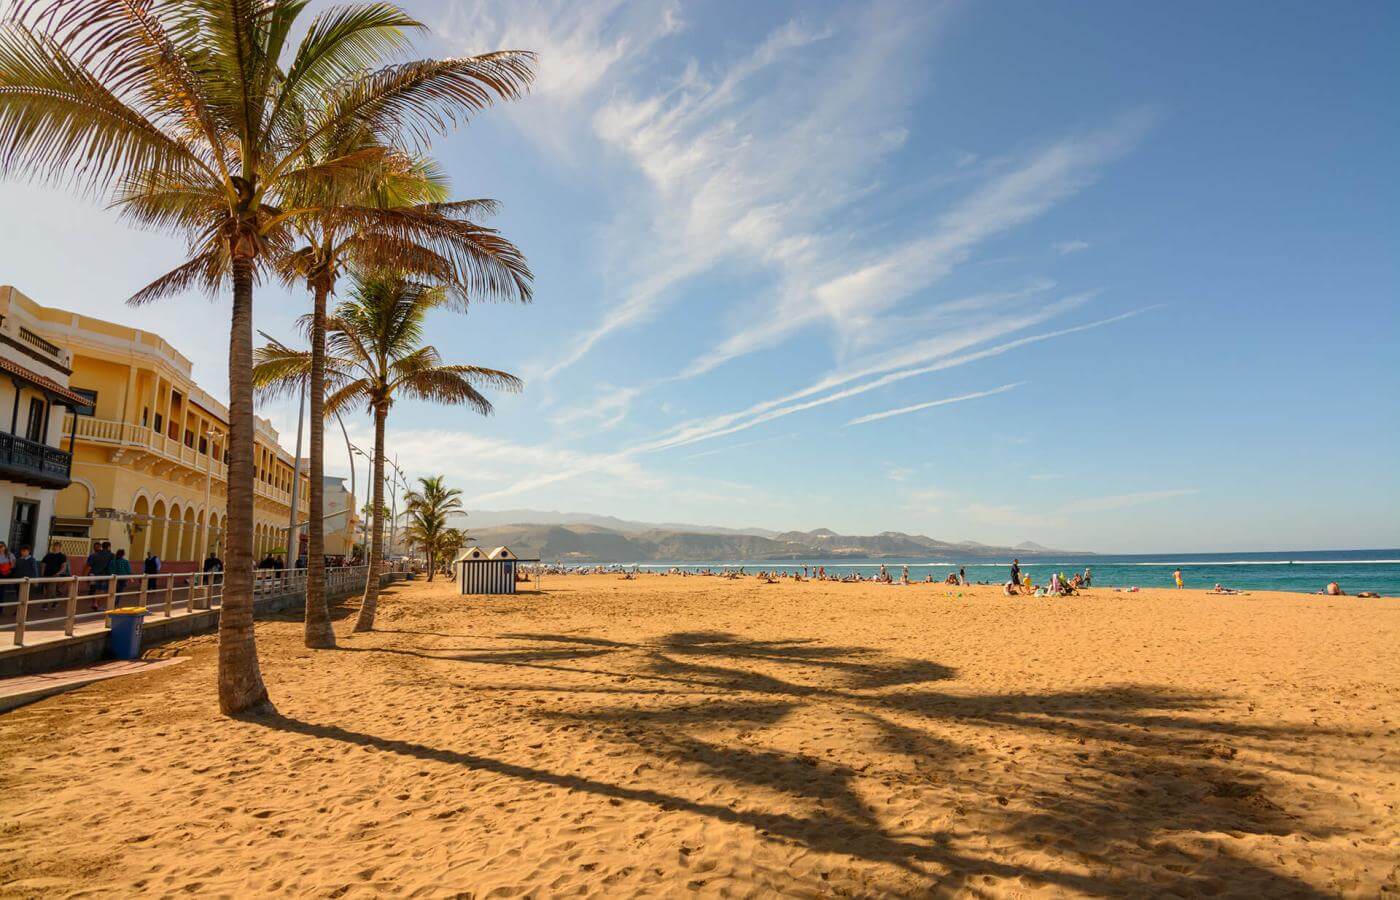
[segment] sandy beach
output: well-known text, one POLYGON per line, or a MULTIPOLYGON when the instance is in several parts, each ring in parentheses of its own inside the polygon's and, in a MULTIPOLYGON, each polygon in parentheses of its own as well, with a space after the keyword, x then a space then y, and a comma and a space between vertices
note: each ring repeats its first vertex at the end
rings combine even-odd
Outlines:
POLYGON ((166 895, 651 896, 1400 896, 1400 677, 1400 601, 1271 594, 1218 598, 1194 591, 1005 599, 997 588, 776 583, 706 577, 546 577, 543 594, 464 599, 447 583, 399 585, 382 598, 378 633, 352 636, 340 620, 341 651, 306 651, 295 617, 259 623, 259 650, 277 714, 236 721, 219 716, 214 697, 215 643, 205 635, 179 645, 192 662, 55 697, 0 718, 0 895, 21 897, 166 895))

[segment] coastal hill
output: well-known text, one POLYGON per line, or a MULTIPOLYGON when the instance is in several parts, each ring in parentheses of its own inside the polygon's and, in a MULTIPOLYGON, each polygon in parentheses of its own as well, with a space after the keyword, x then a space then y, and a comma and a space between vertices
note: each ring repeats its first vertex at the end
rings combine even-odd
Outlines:
POLYGON ((1076 551, 1051 550, 1029 542, 1010 548, 970 542, 945 542, 925 536, 889 531, 867 536, 840 535, 828 529, 761 534, 733 531, 682 529, 659 527, 628 531, 587 523, 523 523, 482 525, 476 512, 464 520, 454 520, 454 527, 465 527, 474 542, 484 546, 507 545, 519 555, 549 561, 615 563, 648 562, 708 562, 769 560, 774 561, 916 559, 944 560, 1005 559, 1017 554, 1086 554, 1076 551))

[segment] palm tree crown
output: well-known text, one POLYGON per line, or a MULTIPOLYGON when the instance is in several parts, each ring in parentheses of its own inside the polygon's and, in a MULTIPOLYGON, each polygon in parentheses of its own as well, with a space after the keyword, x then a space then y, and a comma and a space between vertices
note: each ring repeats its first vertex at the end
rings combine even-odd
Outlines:
MULTIPOLYGON (((445 304, 447 293, 442 287, 423 284, 393 273, 356 277, 349 298, 341 302, 329 318, 325 370, 328 395, 325 402, 326 414, 357 407, 366 409, 374 416, 373 509, 384 506, 384 431, 388 412, 397 398, 405 397, 450 405, 464 405, 483 415, 490 415, 494 407, 477 387, 484 386, 518 392, 523 384, 514 374, 472 365, 444 364, 436 347, 423 344, 426 315, 445 304)), ((267 392, 293 392, 310 378, 311 353, 274 343, 257 350, 252 379, 267 392)), ((370 573, 355 630, 371 630, 378 594, 378 568, 382 552, 382 533, 377 527, 371 534, 370 573)))
POLYGON ((449 553, 460 547, 464 539, 463 532, 449 526, 449 515, 463 512, 460 490, 445 485, 443 476, 419 477, 420 490, 408 492, 405 497, 408 520, 408 539, 427 555, 428 580, 432 581, 437 571, 439 561, 444 552, 449 553))
MULTIPOLYGON (((383 173, 398 148, 414 152, 461 117, 524 92, 533 74, 533 54, 509 50, 472 57, 378 65, 404 48, 406 33, 420 24, 388 2, 335 7, 316 16, 294 47, 292 34, 308 0, 14 0, 0 20, 0 174, 62 183, 110 199, 128 221, 183 234, 190 246, 186 261, 132 296, 137 303, 198 287, 214 293, 231 284, 226 570, 219 648, 219 702, 223 712, 240 712, 268 702, 256 656, 252 622, 253 410, 251 376, 253 287, 270 260, 292 251, 294 227, 383 173)), ((423 227, 412 214, 394 219, 398 235, 418 234, 423 227)), ((477 277, 511 280, 511 268, 485 266, 477 277)))

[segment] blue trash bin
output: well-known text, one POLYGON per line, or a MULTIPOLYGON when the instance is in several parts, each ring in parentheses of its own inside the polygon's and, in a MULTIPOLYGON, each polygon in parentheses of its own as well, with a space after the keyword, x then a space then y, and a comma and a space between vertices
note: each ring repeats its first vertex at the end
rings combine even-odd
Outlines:
POLYGON ((116 608, 108 612, 110 627, 108 642, 108 652, 114 658, 124 660, 140 659, 143 624, 148 609, 137 607, 132 608, 116 608))

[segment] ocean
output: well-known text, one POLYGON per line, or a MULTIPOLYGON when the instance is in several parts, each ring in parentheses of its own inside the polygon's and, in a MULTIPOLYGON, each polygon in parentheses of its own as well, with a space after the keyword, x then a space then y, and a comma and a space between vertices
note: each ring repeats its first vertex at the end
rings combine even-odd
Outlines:
MULTIPOLYGON (((1095 587, 1172 587, 1172 572, 1180 567, 1187 588, 1209 589, 1218 584, 1237 591, 1264 590, 1312 593, 1322 590, 1330 581, 1337 581, 1344 592, 1373 591, 1388 597, 1400 596, 1400 549, 1245 553, 1187 553, 1151 555, 1041 556, 1020 556, 1021 570, 1030 574, 1036 584, 1044 584, 1055 571, 1070 575, 1091 567, 1095 587)), ((931 573, 938 582, 962 565, 970 581, 1000 584, 1008 580, 1010 559, 993 561, 982 559, 954 562, 909 558, 859 562, 817 559, 797 563, 757 560, 636 564, 643 570, 685 569, 691 571, 744 567, 746 571, 801 571, 802 566, 825 566, 828 573, 843 574, 854 571, 866 575, 878 573, 881 563, 898 579, 902 565, 909 565, 911 580, 922 581, 931 573)))

